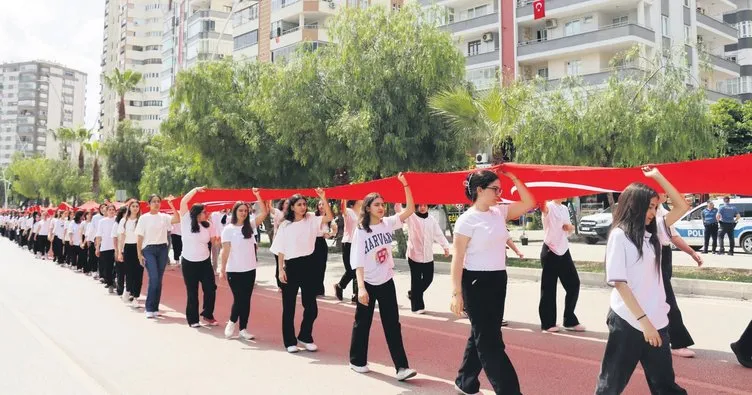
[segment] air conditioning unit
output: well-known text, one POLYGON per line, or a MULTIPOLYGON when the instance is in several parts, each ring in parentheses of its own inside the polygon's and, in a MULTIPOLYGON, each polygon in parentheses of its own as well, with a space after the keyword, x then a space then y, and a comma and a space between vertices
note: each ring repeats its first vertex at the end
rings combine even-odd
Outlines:
POLYGON ((485 32, 487 33, 483 33, 482 38, 483 41, 485 42, 489 42, 493 41, 493 34, 490 32, 485 32))
POLYGON ((547 30, 548 29, 552 29, 557 27, 558 26, 558 22, 557 19, 547 19, 545 25, 547 30))
POLYGON ((488 163, 488 154, 486 153, 477 153, 475 158, 476 164, 483 164, 488 163))
POLYGON ((702 44, 704 39, 703 40, 703 36, 699 35, 697 37, 697 42, 698 44, 702 44))
POLYGON ((335 9, 336 6, 333 0, 329 0, 329 8, 331 9, 335 9))

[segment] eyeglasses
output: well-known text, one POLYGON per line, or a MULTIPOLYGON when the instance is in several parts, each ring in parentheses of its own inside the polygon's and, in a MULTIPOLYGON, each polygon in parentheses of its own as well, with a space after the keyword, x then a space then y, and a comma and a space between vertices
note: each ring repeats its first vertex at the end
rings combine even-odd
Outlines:
POLYGON ((501 192, 501 187, 497 186, 490 186, 483 189, 489 189, 494 191, 496 195, 499 195, 501 192))

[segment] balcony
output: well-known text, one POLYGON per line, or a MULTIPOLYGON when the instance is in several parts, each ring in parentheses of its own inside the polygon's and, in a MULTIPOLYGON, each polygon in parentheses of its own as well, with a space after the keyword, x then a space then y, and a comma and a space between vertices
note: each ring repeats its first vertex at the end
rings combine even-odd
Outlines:
POLYGON ((730 41, 727 43, 736 43, 738 34, 737 28, 724 22, 723 22, 721 18, 715 18, 697 11, 697 21, 698 29, 702 29, 723 37, 730 41))
POLYGON ((584 49, 591 51, 600 46, 612 48, 619 46, 628 47, 637 43, 652 45, 655 38, 655 31, 637 24, 629 23, 603 26, 598 29, 558 38, 543 40, 534 40, 518 43, 518 60, 522 61, 545 56, 554 56, 584 49))
POLYGON ((461 20, 457 20, 451 23, 441 26, 441 29, 448 31, 453 34, 470 30, 472 30, 491 25, 498 25, 499 21, 499 15, 497 11, 489 8, 487 14, 461 20))
POLYGON ((466 66, 471 66, 491 62, 500 62, 500 52, 497 48, 496 50, 487 52, 470 55, 466 57, 466 66))
POLYGON ((706 99, 712 102, 715 102, 723 98, 729 99, 737 101, 740 99, 736 95, 723 92, 713 89, 706 88, 706 99))
POLYGON ((282 31, 282 36, 271 38, 270 47, 272 51, 282 48, 304 41, 328 41, 327 30, 317 24, 312 24, 308 25, 304 25, 302 29, 298 26, 282 31))
MULTIPOLYGON (((590 0, 547 0, 545 3, 546 12, 547 14, 551 11, 565 7, 570 7, 582 3, 588 3, 590 0)), ((517 4, 516 15, 517 19, 533 18, 533 10, 532 5, 535 0, 517 0, 517 4)), ((582 4, 583 8, 588 4, 582 4)))
POLYGON ((708 57, 709 64, 715 68, 718 68, 728 72, 735 76, 739 76, 741 68, 741 66, 729 57, 714 54, 705 52, 701 52, 702 55, 708 57))
MULTIPOLYGON (((566 76, 561 78, 549 79, 545 80, 545 90, 556 90, 566 79, 580 79, 585 85, 600 85, 606 83, 612 75, 616 74, 619 79, 631 79, 640 80, 645 77, 645 70, 642 69, 636 66, 623 66, 621 67, 615 67, 605 68, 595 72, 586 74, 582 74, 574 76, 566 76)), ((527 81, 536 81, 536 78, 526 78, 527 81)))

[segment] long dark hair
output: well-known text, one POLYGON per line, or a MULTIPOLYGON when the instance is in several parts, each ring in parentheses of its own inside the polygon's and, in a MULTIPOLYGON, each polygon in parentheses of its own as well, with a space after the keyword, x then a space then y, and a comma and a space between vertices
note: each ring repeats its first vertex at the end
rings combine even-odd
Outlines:
POLYGON ((346 208, 353 208, 355 205, 357 201, 355 200, 348 200, 346 203, 346 208))
POLYGON ((39 213, 37 212, 33 212, 32 215, 32 219, 34 223, 37 222, 37 217, 38 219, 39 213))
POLYGON ((371 204, 378 198, 382 198, 380 194, 374 192, 369 194, 364 198, 364 202, 361 207, 360 220, 360 225, 367 233, 371 233, 370 222, 370 214, 367 209, 370 208, 371 204))
POLYGON ((139 204, 139 210, 136 214, 136 221, 135 223, 137 227, 137 225, 141 215, 140 205, 138 201, 137 200, 133 200, 128 204, 126 205, 127 209, 125 214, 126 222, 130 219, 131 215, 131 205, 134 203, 139 204))
MULTIPOLYGON (((325 215, 325 212, 323 212, 318 208, 318 204, 317 202, 317 206, 314 213, 315 213, 315 216, 321 216, 325 215)), ((322 202, 326 205, 326 204, 330 204, 326 201, 324 201, 320 200, 319 203, 322 202)))
POLYGON ((80 224, 81 222, 81 218, 83 217, 84 213, 84 211, 79 211, 77 212, 76 212, 74 217, 74 221, 76 224, 80 224))
POLYGON ((250 204, 240 201, 235 203, 232 209, 232 225, 240 225, 237 223, 238 219, 237 211, 241 206, 245 206, 248 210, 248 214, 243 222, 241 231, 245 239, 253 238, 253 229, 250 223, 251 208, 250 204))
MULTIPOLYGON (((205 204, 197 203, 192 206, 189 211, 191 222, 191 233, 198 233, 200 232, 198 217, 205 209, 205 204)), ((200 225, 204 227, 204 228, 208 228, 211 224, 207 221, 201 221, 200 225)))
POLYGON ((119 224, 119 223, 124 216, 128 208, 128 205, 125 205, 119 208, 116 217, 115 222, 119 224))
POLYGON ((468 174, 464 183, 465 189, 464 191, 467 198, 474 203, 477 199, 477 188, 485 189, 492 183, 498 179, 497 173, 487 170, 478 170, 468 174))
POLYGON ((295 214, 293 209, 295 204, 300 200, 307 200, 300 194, 296 194, 291 196, 288 200, 288 205, 287 209, 284 214, 284 219, 290 222, 294 222, 295 218, 295 214))
POLYGON ((657 217, 647 225, 645 222, 645 218, 650 206, 651 199, 659 197, 656 191, 647 185, 640 183, 632 183, 623 191, 618 200, 618 204, 613 215, 613 220, 612 229, 618 228, 622 229, 629 240, 637 247, 638 253, 641 258, 643 254, 642 250, 645 232, 650 232, 651 235, 649 240, 654 249, 656 270, 660 270, 661 262, 661 248, 657 233, 657 217))

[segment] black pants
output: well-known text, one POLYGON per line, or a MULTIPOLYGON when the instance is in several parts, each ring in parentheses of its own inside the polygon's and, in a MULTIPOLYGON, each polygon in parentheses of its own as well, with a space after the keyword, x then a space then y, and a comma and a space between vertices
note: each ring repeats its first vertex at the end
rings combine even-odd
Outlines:
POLYGON ((557 298, 557 288, 559 279, 566 292, 563 319, 563 326, 568 327, 573 327, 579 324, 575 311, 580 289, 580 280, 569 250, 560 256, 551 251, 548 245, 544 244, 540 255, 542 265, 541 288, 541 293, 539 305, 539 315, 541 322, 541 329, 546 330, 556 326, 557 298))
POLYGON ((84 247, 82 246, 78 247, 78 253, 77 264, 78 268, 82 270, 84 273, 88 273, 88 262, 87 264, 88 256, 88 249, 84 247))
POLYGON ((64 263, 71 265, 72 263, 72 253, 71 255, 72 249, 70 244, 68 241, 64 241, 63 245, 63 249, 64 263))
POLYGON ((357 280, 355 280, 355 270, 353 270, 351 266, 350 259, 352 243, 342 243, 342 254, 345 271, 338 284, 341 289, 346 289, 351 280, 353 284, 353 297, 356 298, 358 293, 358 289, 357 280))
POLYGON ((752 319, 749 324, 737 342, 737 344, 741 353, 746 356, 752 356, 752 319))
POLYGON ((182 258, 182 262, 181 266, 187 293, 186 316, 189 325, 199 323, 200 316, 210 320, 214 319, 214 312, 217 286, 216 286, 214 273, 210 258, 200 262, 195 262, 182 258), (203 294, 203 309, 199 315, 199 308, 198 291, 199 284, 200 282, 203 294))
POLYGON ((288 347, 296 345, 299 340, 305 343, 313 343, 312 330, 318 311, 316 295, 317 287, 317 269, 315 263, 315 256, 311 255, 300 257, 285 261, 287 283, 282 286, 282 326, 284 345, 288 347), (301 300, 304 311, 299 333, 296 339, 294 322, 297 297, 299 288, 301 293, 301 300))
POLYGON ((728 234, 729 244, 729 253, 733 255, 734 249, 734 229, 736 225, 734 222, 730 223, 720 222, 720 231, 719 235, 720 243, 720 253, 725 253, 724 244, 724 237, 728 234))
POLYGON ((115 255, 115 250, 109 250, 107 251, 100 251, 99 264, 105 284, 110 287, 114 286, 115 273, 114 275, 115 255))
POLYGON ((36 238, 36 234, 31 233, 30 237, 27 242, 27 247, 29 251, 33 251, 33 249, 35 245, 36 238))
POLYGON ((459 388, 468 393, 475 393, 479 391, 480 385, 478 378, 480 371, 484 370, 496 394, 515 395, 521 393, 517 374, 506 352, 500 328, 503 315, 507 284, 507 271, 473 271, 463 270, 462 283, 462 291, 465 311, 471 323, 471 332, 465 350, 463 359, 455 383, 459 388))
POLYGON ((78 261, 79 256, 81 250, 79 246, 69 244, 67 248, 67 255, 68 263, 73 267, 77 269, 79 268, 78 261))
POLYGON ((141 297, 140 296, 143 284, 143 277, 144 269, 138 258, 137 244, 125 244, 123 253, 124 263, 123 262, 126 280, 126 292, 135 298, 141 297))
POLYGON ((88 261, 87 260, 88 267, 88 271, 93 272, 99 273, 98 268, 98 259, 96 256, 96 249, 95 242, 91 241, 89 244, 88 250, 89 254, 88 261))
POLYGON ((408 362, 403 343, 394 281, 390 279, 388 282, 377 286, 366 283, 366 290, 369 295, 369 303, 366 307, 358 301, 354 320, 350 349, 350 363, 356 366, 366 366, 370 331, 376 303, 378 301, 383 329, 392 360, 397 372, 401 368, 409 368, 408 362))
POLYGON ((38 253, 43 256, 47 256, 46 255, 49 249, 49 242, 48 235, 38 235, 35 242, 35 252, 38 253))
POLYGON ((118 296, 122 296, 125 291, 126 283, 128 281, 127 276, 127 268, 125 262, 121 262, 115 261, 114 265, 116 278, 116 291, 118 296))
POLYGON ((424 310, 425 307, 423 295, 433 281, 434 273, 434 262, 432 261, 424 263, 414 261, 408 258, 408 263, 410 268, 411 280, 411 290, 410 295, 411 307, 411 311, 415 312, 419 310, 424 310))
POLYGON ((181 235, 171 234, 171 241, 173 252, 174 262, 178 262, 182 253, 182 239, 181 235))
POLYGON ((708 247, 710 239, 712 238, 712 252, 715 253, 717 247, 718 227, 718 223, 713 223, 711 224, 705 224, 704 227, 705 228, 704 233, 704 246, 703 250, 706 254, 708 251, 708 247))
POLYGON ((633 327, 613 311, 609 311, 607 318, 609 334, 595 393, 597 395, 621 394, 625 389, 638 362, 642 365, 651 393, 664 395, 675 394, 687 394, 687 392, 676 383, 669 346, 669 332, 667 328, 657 330, 662 340, 662 347, 654 347, 645 341, 643 333, 633 327))
POLYGON ((247 328, 250 310, 251 300, 256 278, 256 269, 245 272, 227 272, 227 279, 233 295, 233 303, 231 309, 230 321, 234 323, 239 323, 239 330, 243 330, 247 328))
POLYGON ((694 342, 686 327, 683 322, 682 314, 678 307, 675 295, 671 284, 672 270, 672 252, 670 246, 664 246, 662 249, 661 266, 666 297, 666 301, 670 308, 668 315, 669 321, 668 331, 672 349, 686 348, 694 344, 694 342))
POLYGON ((54 262, 61 264, 63 263, 63 243, 61 239, 59 237, 55 236, 53 240, 52 249, 53 247, 53 258, 54 262))
POLYGON ((326 270, 326 266, 328 257, 328 246, 324 237, 317 237, 314 251, 313 255, 315 256, 317 271, 316 270, 317 282, 318 286, 316 292, 317 295, 325 295, 324 279, 326 270))

